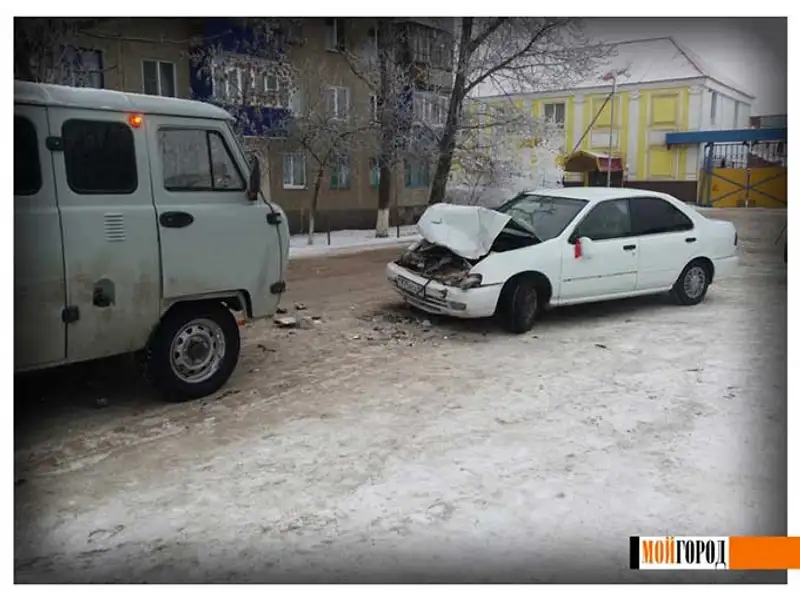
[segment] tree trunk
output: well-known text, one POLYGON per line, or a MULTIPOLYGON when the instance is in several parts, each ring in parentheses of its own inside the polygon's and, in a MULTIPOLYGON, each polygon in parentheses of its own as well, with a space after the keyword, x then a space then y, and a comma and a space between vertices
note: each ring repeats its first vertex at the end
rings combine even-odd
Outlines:
POLYGON ((315 179, 309 216, 308 245, 313 245, 314 241, 315 221, 319 195, 324 168, 321 166, 318 170, 315 179))
POLYGON ((385 238, 389 237, 389 225, 390 209, 387 208, 383 209, 378 209, 377 214, 376 231, 375 236, 378 238, 385 238))
POLYGON ((387 61, 394 40, 391 29, 392 25, 390 19, 382 18, 378 20, 378 29, 377 33, 379 66, 378 113, 377 117, 380 124, 379 179, 378 194, 378 207, 375 236, 380 238, 388 237, 389 220, 388 216, 391 199, 392 172, 390 165, 394 140, 394 133, 391 122, 394 114, 390 109, 387 101, 391 93, 387 61))
POLYGON ((461 116, 461 109, 467 86, 467 72, 470 58, 469 47, 472 36, 473 19, 469 17, 463 17, 461 25, 461 33, 459 41, 459 52, 456 75, 452 92, 451 92, 447 118, 444 131, 439 144, 439 156, 429 198, 429 205, 444 202, 447 183, 452 165, 458 128, 461 116))

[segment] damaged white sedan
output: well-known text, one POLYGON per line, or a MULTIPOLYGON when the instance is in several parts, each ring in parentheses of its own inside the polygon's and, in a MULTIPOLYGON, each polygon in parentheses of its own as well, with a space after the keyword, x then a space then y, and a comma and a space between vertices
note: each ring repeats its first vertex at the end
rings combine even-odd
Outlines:
POLYGON ((427 208, 417 225, 423 239, 386 266, 389 281, 408 303, 431 314, 444 314, 464 318, 501 317, 509 331, 520 333, 530 330, 541 311, 547 307, 670 292, 679 304, 696 305, 704 299, 709 285, 732 269, 738 261, 738 235, 732 223, 708 218, 669 195, 634 189, 575 187, 521 193, 495 210, 481 207, 438 204, 427 208))

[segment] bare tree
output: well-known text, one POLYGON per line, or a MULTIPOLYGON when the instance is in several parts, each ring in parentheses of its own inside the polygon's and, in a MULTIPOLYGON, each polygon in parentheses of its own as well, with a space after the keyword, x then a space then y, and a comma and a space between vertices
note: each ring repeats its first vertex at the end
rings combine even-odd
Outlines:
POLYGON ((368 36, 363 45, 345 53, 351 69, 372 93, 375 99, 375 113, 378 130, 378 160, 380 172, 378 211, 376 225, 376 237, 388 236, 389 210, 392 194, 392 176, 394 169, 409 160, 426 168, 438 154, 438 143, 446 112, 450 83, 447 70, 452 63, 452 35, 439 23, 423 23, 415 19, 377 18, 373 35, 368 36), (430 56, 424 57, 418 56, 418 48, 423 40, 427 52, 441 59, 433 62, 430 56), (438 69, 443 77, 430 76, 438 69))
POLYGON ((564 89, 577 79, 585 77, 596 68, 597 61, 608 55, 609 47, 588 44, 582 32, 579 20, 567 18, 511 18, 499 17, 481 18, 463 17, 459 25, 455 76, 445 124, 440 140, 438 161, 429 199, 430 205, 445 200, 446 188, 456 148, 465 100, 484 84, 492 84, 506 93, 541 90, 553 87, 564 89))
POLYGON ((523 189, 560 186, 563 172, 559 162, 564 150, 564 130, 553 120, 534 118, 529 112, 521 111, 510 101, 497 105, 481 101, 471 101, 463 119, 459 135, 454 151, 454 168, 450 175, 448 189, 448 200, 458 203, 494 205, 523 189))
POLYGON ((109 18, 75 18, 17 17, 14 22, 14 78, 19 80, 67 85, 79 87, 101 87, 103 73, 115 69, 117 65, 102 65, 98 63, 92 53, 81 49, 81 42, 95 28, 110 20, 109 18))
POLYGON ((306 64, 297 65, 295 79, 296 92, 302 99, 287 122, 285 148, 299 151, 309 157, 313 184, 309 210, 309 220, 308 243, 312 245, 320 190, 324 172, 328 171, 332 180, 338 186, 349 186, 353 175, 353 165, 351 157, 358 154, 361 150, 374 148, 375 123, 370 102, 354 102, 350 95, 350 88, 327 85, 325 74, 318 65, 306 64))

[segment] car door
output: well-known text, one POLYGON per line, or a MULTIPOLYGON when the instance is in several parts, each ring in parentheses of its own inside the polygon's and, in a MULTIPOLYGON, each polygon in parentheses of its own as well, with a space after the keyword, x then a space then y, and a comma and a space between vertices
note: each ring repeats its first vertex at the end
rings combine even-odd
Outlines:
POLYGON ((63 362, 66 356, 66 326, 61 317, 66 303, 66 293, 61 226, 50 154, 45 147, 48 131, 47 110, 44 106, 15 105, 14 113, 14 369, 25 369, 63 362))
POLYGON ((48 108, 53 166, 64 235, 64 259, 67 289, 67 357, 72 362, 86 360, 134 351, 144 347, 154 324, 158 323, 160 291, 159 245, 152 199, 144 126, 141 115, 133 115, 112 111, 48 108))
POLYGON ((604 200, 590 209, 563 243, 562 260, 562 276, 559 298, 562 302, 594 299, 632 292, 636 289, 637 267, 637 240, 631 230, 630 208, 627 199, 604 200), (580 237, 590 238, 590 242, 576 258, 574 240, 580 237))
POLYGON ((271 284, 280 279, 280 267, 277 228, 268 221, 269 206, 263 202, 249 200, 246 192, 248 177, 230 130, 225 122, 163 116, 151 122, 150 141, 154 156, 153 167, 154 193, 161 239, 164 298, 168 299, 237 290, 256 291, 250 299, 255 313, 260 314, 267 299, 264 294, 271 284))
POLYGON ((654 197, 630 198, 631 216, 633 231, 637 234, 639 260, 638 267, 637 290, 643 291, 665 289, 672 286, 691 257, 695 248, 699 246, 697 237, 698 233, 691 218, 677 207, 666 200, 654 197))

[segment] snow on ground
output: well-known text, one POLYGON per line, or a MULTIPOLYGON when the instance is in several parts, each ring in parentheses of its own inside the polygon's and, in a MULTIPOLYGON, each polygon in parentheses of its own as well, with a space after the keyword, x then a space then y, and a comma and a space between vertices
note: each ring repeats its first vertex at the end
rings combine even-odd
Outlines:
POLYGON ((385 238, 376 238, 374 230, 342 230, 330 232, 331 240, 329 246, 327 233, 315 233, 313 245, 308 245, 308 234, 299 234, 291 236, 290 243, 290 258, 296 258, 354 251, 387 247, 403 244, 410 244, 420 239, 416 231, 416 225, 401 226, 399 230, 400 237, 396 227, 390 228, 389 237, 385 238))
POLYGON ((720 218, 735 218, 743 239, 743 266, 732 278, 714 283, 704 304, 679 308, 663 297, 558 309, 545 316, 530 333, 513 337, 486 323, 433 319, 430 326, 411 322, 385 336, 386 318, 399 308, 383 277, 381 261, 352 256, 323 267, 324 260, 298 261, 292 268, 307 268, 308 278, 294 283, 295 297, 319 309, 324 324, 309 330, 252 329, 247 335, 244 357, 228 393, 207 402, 156 408, 141 406, 130 416, 76 435, 73 422, 49 432, 42 448, 17 448, 16 473, 28 481, 15 489, 15 571, 17 581, 245 582, 392 581, 528 582, 785 581, 784 574, 721 572, 632 572, 627 569, 629 535, 786 535, 786 269, 772 242, 783 223, 740 220, 736 211, 721 211, 720 218))

